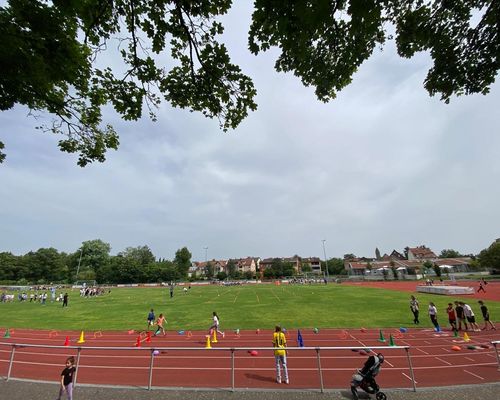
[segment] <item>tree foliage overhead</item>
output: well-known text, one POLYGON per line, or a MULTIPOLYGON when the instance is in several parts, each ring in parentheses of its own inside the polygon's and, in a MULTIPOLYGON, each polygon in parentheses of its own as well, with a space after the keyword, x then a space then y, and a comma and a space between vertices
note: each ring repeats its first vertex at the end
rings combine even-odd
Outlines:
POLYGON ((76 1, 8 0, 8 6, 0 8, 0 110, 10 109, 16 104, 23 104, 34 112, 45 110, 57 117, 51 126, 41 128, 66 137, 58 143, 62 151, 79 154, 78 164, 83 166, 92 161, 104 161, 106 149, 116 149, 119 143, 118 136, 113 128, 102 121, 102 108, 109 103, 126 120, 139 120, 145 106, 153 119, 155 107, 159 105, 162 97, 174 106, 202 112, 206 117, 218 119, 223 130, 236 127, 250 110, 257 109, 253 99, 256 93, 251 79, 242 73, 239 67, 231 63, 226 47, 216 39, 223 31, 223 26, 215 19, 226 12, 231 4, 230 0, 191 1, 187 0, 82 0, 76 1), (100 54, 115 48, 117 39, 122 63, 119 68, 100 67, 100 54), (164 59, 175 60, 175 66, 169 69, 164 59))
POLYGON ((351 82, 353 75, 362 63, 370 57, 377 45, 381 45, 393 37, 388 31, 395 26, 395 38, 399 55, 408 59, 421 51, 429 51, 434 63, 423 84, 430 95, 440 94, 442 100, 449 102, 451 95, 479 93, 487 94, 500 66, 499 55, 500 43, 500 2, 493 0, 318 0, 314 1, 256 0, 253 21, 250 31, 250 50, 255 54, 275 46, 282 49, 275 66, 278 71, 292 72, 301 79, 304 85, 315 87, 317 97, 324 102, 335 98, 337 93, 351 82), (477 24, 473 25, 473 19, 477 14, 481 16, 477 24))
MULTIPOLYGON (((62 151, 79 154, 78 164, 82 166, 94 161, 104 161, 106 149, 117 149, 119 142, 115 129, 102 121, 102 108, 109 104, 126 120, 139 120, 145 107, 153 119, 155 109, 163 99, 174 106, 200 112, 210 118, 217 118, 223 130, 234 129, 256 106, 254 99, 256 93, 253 83, 230 59, 227 49, 218 39, 224 28, 218 20, 232 5, 232 0, 10 0, 0 11, 0 110, 7 110, 18 104, 26 105, 33 113, 47 111, 55 117, 52 124, 41 128, 64 136, 59 145, 62 151), (122 63, 114 68, 104 63, 105 55, 116 47, 117 40, 122 63)), ((249 50, 255 54, 277 46, 281 51, 274 67, 279 71, 292 72, 307 86, 313 86, 319 100, 328 101, 352 81, 353 75, 375 49, 394 37, 399 55, 408 59, 420 51, 428 51, 434 62, 423 84, 430 95, 438 95, 447 103, 453 95, 487 93, 500 67, 499 50, 500 2, 495 0, 256 0, 249 35, 249 50)), ((0 141, 0 163, 5 158, 0 141)))

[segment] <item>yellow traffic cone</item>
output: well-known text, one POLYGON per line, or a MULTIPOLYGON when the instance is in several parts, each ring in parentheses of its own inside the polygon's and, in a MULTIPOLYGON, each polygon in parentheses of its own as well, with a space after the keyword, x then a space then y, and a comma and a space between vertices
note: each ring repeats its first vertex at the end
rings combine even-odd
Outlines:
POLYGON ((80 337, 78 341, 77 342, 78 344, 85 343, 84 336, 84 331, 81 331, 80 337))
POLYGON ((205 348, 207 349, 211 349, 212 348, 211 346, 210 335, 207 335, 206 338, 206 344, 205 348))
POLYGON ((218 343, 216 330, 215 329, 213 330, 212 343, 218 343))
POLYGON ((471 340, 466 331, 463 336, 463 340, 466 342, 469 342, 471 340))

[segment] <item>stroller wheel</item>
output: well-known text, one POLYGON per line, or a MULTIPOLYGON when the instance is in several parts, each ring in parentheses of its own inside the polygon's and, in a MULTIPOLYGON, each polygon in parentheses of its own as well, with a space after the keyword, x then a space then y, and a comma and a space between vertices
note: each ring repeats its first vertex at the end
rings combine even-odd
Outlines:
POLYGON ((387 398, 387 396, 382 392, 378 392, 376 395, 376 399, 379 400, 386 400, 387 398))

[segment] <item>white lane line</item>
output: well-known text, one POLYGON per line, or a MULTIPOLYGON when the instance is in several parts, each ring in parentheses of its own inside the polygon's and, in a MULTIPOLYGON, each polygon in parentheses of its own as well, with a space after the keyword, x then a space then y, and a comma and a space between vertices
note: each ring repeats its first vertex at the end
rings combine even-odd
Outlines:
MULTIPOLYGON (((409 380, 412 381, 411 377, 404 373, 401 374, 409 380)), ((418 383, 415 379, 415 384, 417 384, 418 383)))
POLYGON ((480 376, 466 370, 463 370, 464 372, 469 373, 469 374, 474 376, 482 380, 484 380, 484 378, 480 376))
POLYGON ((407 346, 411 346, 408 342, 401 340, 401 344, 402 343, 407 346))
POLYGON ((463 357, 466 359, 470 361, 475 362, 475 360, 468 357, 463 357))
POLYGON ((451 352, 451 351, 445 348, 440 348, 443 350, 447 352, 451 352))
POLYGON ((433 343, 430 342, 425 340, 424 342, 427 344, 429 344, 429 345, 433 343))
POLYGON ((423 350, 418 347, 415 348, 415 349, 427 355, 431 354, 423 350))
POLYGON ((435 359, 440 361, 448 365, 452 365, 452 364, 438 357, 435 357, 435 359))

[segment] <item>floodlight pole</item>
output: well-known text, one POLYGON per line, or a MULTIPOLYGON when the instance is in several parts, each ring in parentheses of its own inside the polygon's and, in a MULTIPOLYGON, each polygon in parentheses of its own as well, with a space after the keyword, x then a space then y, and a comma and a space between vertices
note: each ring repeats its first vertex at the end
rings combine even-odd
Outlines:
POLYGON ((208 247, 204 247, 205 253, 205 262, 206 264, 208 260, 207 259, 207 253, 208 247))
POLYGON ((325 242, 327 241, 323 239, 322 242, 324 255, 326 271, 326 276, 328 280, 329 277, 328 264, 327 259, 325 247, 325 242))
POLYGON ((80 255, 78 264, 77 268, 76 277, 76 281, 78 281, 79 270, 80 268, 83 251, 83 248, 81 248, 80 251, 80 255))

